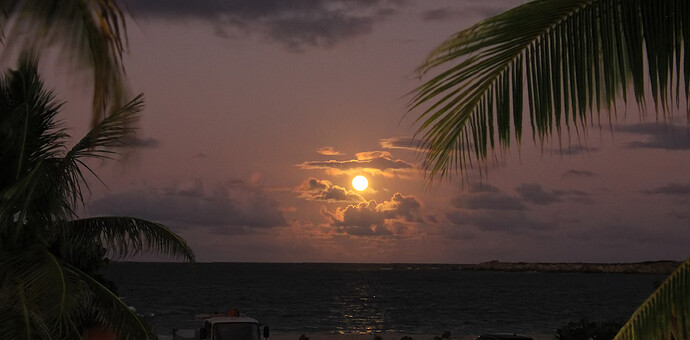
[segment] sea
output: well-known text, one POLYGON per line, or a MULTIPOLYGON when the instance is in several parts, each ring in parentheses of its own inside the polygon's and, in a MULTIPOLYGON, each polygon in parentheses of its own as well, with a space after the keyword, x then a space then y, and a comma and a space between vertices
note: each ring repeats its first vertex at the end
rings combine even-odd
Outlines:
POLYGON ((553 334, 567 323, 584 319, 595 321, 625 321, 666 277, 661 275, 628 274, 463 271, 452 265, 412 264, 246 263, 131 263, 109 263, 103 275, 117 285, 119 295, 151 323, 158 334, 172 334, 173 329, 192 329, 201 327, 201 321, 194 317, 199 314, 230 311, 233 307, 271 327, 271 334, 303 334, 318 333, 341 334, 401 333, 410 334, 440 334, 446 330, 454 334, 473 334, 493 332, 507 332, 553 334))

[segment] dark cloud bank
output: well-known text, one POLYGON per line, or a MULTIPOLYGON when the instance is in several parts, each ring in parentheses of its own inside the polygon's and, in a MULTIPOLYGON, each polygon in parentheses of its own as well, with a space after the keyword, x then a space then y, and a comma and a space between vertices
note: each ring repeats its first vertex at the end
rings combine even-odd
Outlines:
POLYGON ((208 21, 214 28, 216 35, 225 38, 232 38, 257 33, 294 51, 301 51, 308 46, 330 47, 343 40, 370 33, 375 25, 382 20, 396 13, 401 5, 401 1, 369 0, 257 0, 250 1, 237 0, 131 0, 124 2, 135 17, 151 17, 172 20, 194 19, 208 21))
POLYGON ((163 188, 156 188, 145 186, 139 189, 115 194, 94 201, 88 208, 91 213, 98 214, 135 216, 162 223, 174 228, 206 228, 215 233, 228 234, 250 233, 257 230, 286 225, 286 221, 277 201, 265 195, 260 189, 246 185, 243 181, 233 181, 213 187, 209 191, 205 190, 201 179, 189 183, 163 188))
POLYGON ((548 190, 537 184, 521 184, 516 188, 517 196, 506 193, 495 187, 487 184, 473 184, 469 190, 454 197, 451 203, 453 208, 446 213, 446 218, 452 223, 459 226, 473 226, 481 230, 514 233, 524 233, 533 230, 548 230, 556 228, 550 223, 532 218, 528 215, 529 208, 528 203, 543 206, 562 202, 566 200, 581 204, 593 204, 589 194, 581 191, 571 190, 548 190))

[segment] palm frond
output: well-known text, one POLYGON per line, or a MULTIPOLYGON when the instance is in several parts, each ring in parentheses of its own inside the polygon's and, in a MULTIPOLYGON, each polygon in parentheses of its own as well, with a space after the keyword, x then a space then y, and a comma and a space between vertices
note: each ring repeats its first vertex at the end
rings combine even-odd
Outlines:
POLYGON ((4 241, 14 243, 21 231, 13 222, 21 226, 29 214, 49 225, 55 216, 66 218, 73 215, 69 204, 62 204, 49 192, 52 187, 46 184, 52 177, 48 170, 65 151, 64 142, 68 136, 56 118, 60 105, 55 103, 53 94, 45 88, 37 72, 37 63, 34 55, 24 54, 20 60, 20 64, 17 70, 6 72, 0 80, 0 161, 3 165, 0 169, 0 231, 4 241))
POLYGON ((91 293, 88 300, 84 302, 83 306, 88 309, 90 320, 100 325, 116 331, 117 339, 124 340, 134 340, 157 339, 157 336, 151 327, 144 321, 110 290, 92 277, 73 266, 67 265, 69 269, 77 274, 83 282, 88 284, 91 293))
POLYGON ((139 118, 139 114, 143 108, 143 94, 140 94, 124 106, 111 113, 104 119, 95 125, 78 143, 67 152, 60 162, 58 173, 65 176, 59 176, 55 182, 61 192, 65 194, 65 201, 69 201, 73 205, 83 203, 82 184, 86 184, 82 168, 86 170, 100 180, 94 171, 84 162, 88 159, 111 159, 117 152, 117 148, 126 147, 128 142, 134 137, 136 131, 135 124, 139 118))
POLYGON ((62 242, 66 245, 74 245, 100 243, 105 248, 117 257, 127 257, 136 255, 146 251, 151 251, 159 254, 194 262, 195 257, 193 252, 183 239, 168 228, 160 224, 133 217, 121 217, 109 216, 107 217, 98 217, 74 220, 60 225, 59 235, 69 242, 62 242))
POLYGON ((43 247, 36 244, 22 249, 16 248, 9 252, 3 252, 0 261, 3 271, 0 281, 0 314, 8 317, 0 325, 0 334, 15 333, 21 338, 38 339, 49 338, 63 334, 71 334, 78 333, 76 325, 79 321, 82 314, 79 302, 85 299, 88 294, 85 284, 78 282, 70 271, 65 269, 60 261, 43 247))
POLYGON ((110 290, 91 276, 73 265, 59 260, 44 248, 39 246, 34 246, 27 249, 3 253, 0 262, 2 270, 0 286, 0 334, 11 339, 56 339, 79 338, 85 328, 95 324, 117 330, 118 339, 156 339, 155 335, 150 327, 110 290))
POLYGON ((661 112, 665 112, 675 97, 678 106, 680 96, 687 99, 690 80, 690 45, 685 43, 690 37, 690 4, 686 1, 660 0, 536 0, 480 22, 454 35, 437 47, 418 70, 420 76, 433 71, 435 75, 413 91, 409 111, 420 110, 418 135, 422 137, 424 148, 428 148, 424 165, 430 177, 450 175, 454 169, 462 171, 473 159, 482 163, 487 157, 489 150, 508 147, 513 137, 519 143, 522 135, 524 97, 528 98, 529 116, 533 139, 542 140, 569 128, 584 129, 603 108, 610 109, 617 99, 627 100, 626 92, 631 83, 638 105, 644 105, 646 81, 651 84, 651 96, 661 112))
POLYGON ((108 158, 114 153, 113 149, 127 146, 127 142, 135 135, 136 129, 133 125, 139 120, 144 103, 143 94, 140 94, 123 106, 115 110, 98 123, 69 151, 65 157, 66 160, 85 157, 94 158, 108 158))
POLYGON ((123 53, 126 49, 126 27, 123 12, 116 1, 112 0, 6 0, 1 2, 0 31, 4 37, 5 53, 29 49, 42 50, 54 45, 60 46, 64 58, 78 66, 90 69, 93 74, 93 84, 94 88, 92 125, 103 119, 108 111, 123 104, 126 90, 122 60, 123 53))
POLYGON ((0 79, 0 112, 2 116, 0 123, 0 142, 3 148, 0 152, 0 160, 4 165, 1 171, 3 176, 0 182, 0 188, 4 187, 9 181, 17 180, 26 168, 31 168, 35 162, 53 157, 65 149, 64 142, 66 135, 65 131, 55 119, 61 105, 55 102, 53 93, 47 90, 37 72, 37 62, 35 56, 27 53, 20 58, 19 67, 15 70, 8 71, 0 79))
POLYGON ((690 258, 677 268, 657 289, 634 313, 628 321, 624 324, 614 340, 657 339, 663 340, 678 339, 690 339, 690 258))
MULTIPOLYGON (((44 88, 42 80, 38 75, 36 58, 27 54, 21 58, 20 67, 15 71, 11 71, 0 83, 0 90, 4 99, 0 105, 3 114, 0 118, 0 142, 3 146, 0 157, 8 167, 2 167, 0 181, 0 220, 23 224, 29 215, 34 221, 33 226, 48 226, 59 220, 68 220, 75 217, 74 207, 83 202, 82 185, 86 185, 82 168, 96 175, 84 162, 90 158, 109 158, 116 154, 116 148, 126 146, 135 134, 135 125, 143 106, 143 95, 139 95, 127 104, 113 112, 93 127, 89 133, 67 152, 64 144, 68 136, 55 117, 61 105, 55 104, 52 93, 44 88)), ((17 235, 11 236, 12 231, 0 230, 0 234, 8 235, 7 240, 15 240, 17 235)), ((12 223, 3 223, 3 229, 12 223)))
POLYGON ((42 339, 51 339, 51 332, 49 327, 45 323, 42 317, 38 315, 32 310, 28 308, 28 302, 26 299, 26 289, 18 285, 12 286, 6 285, 0 287, 0 311, 4 317, 0 319, 0 334, 9 339, 25 340, 42 339), (17 303, 13 300, 8 297, 16 297, 17 303))

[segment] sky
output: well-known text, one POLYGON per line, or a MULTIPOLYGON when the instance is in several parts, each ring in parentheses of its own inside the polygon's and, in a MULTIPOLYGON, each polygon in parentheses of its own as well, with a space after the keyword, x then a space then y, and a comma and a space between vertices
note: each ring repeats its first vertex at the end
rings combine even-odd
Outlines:
MULTIPOLYGON (((120 161, 95 165, 106 186, 93 179, 82 216, 129 215, 161 222, 186 239, 200 261, 285 262, 371 262, 474 263, 493 260, 547 262, 623 262, 687 258, 690 241, 690 135, 684 106, 669 113, 667 119, 659 118, 651 108, 643 116, 634 104, 618 109, 615 122, 590 125, 586 134, 567 133, 539 143, 527 133, 521 144, 493 154, 488 165, 428 186, 420 167, 423 153, 414 149, 417 111, 408 112, 409 92, 422 83, 414 71, 434 47, 455 32, 524 2, 509 0, 423 1, 389 0, 370 1, 304 0, 294 1, 142 0, 126 2, 129 51, 124 61, 132 94, 144 92, 146 103, 135 148, 120 161), (371 186, 360 193, 350 183, 355 175, 366 175, 371 186)), ((66 103, 62 116, 74 137, 83 135, 88 128, 90 95, 85 76, 48 59, 42 62, 49 83, 66 103)), ((160 259, 146 254, 141 260, 160 259)))

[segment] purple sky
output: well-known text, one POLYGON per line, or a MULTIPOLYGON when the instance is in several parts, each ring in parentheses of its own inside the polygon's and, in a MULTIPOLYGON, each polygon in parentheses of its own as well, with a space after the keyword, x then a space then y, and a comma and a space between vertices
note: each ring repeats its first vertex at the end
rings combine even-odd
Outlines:
MULTIPOLYGON (((420 154, 410 149, 416 112, 403 117, 411 90, 421 82, 413 72, 434 46, 452 34, 481 19, 517 5, 523 1, 355 1, 307 0, 301 1, 139 0, 128 3, 134 19, 128 22, 130 52, 125 61, 132 92, 145 92, 146 104, 139 135, 141 147, 120 164, 110 163, 98 168, 108 188, 94 184, 85 215, 126 214, 163 222, 190 242, 200 261, 341 262, 424 262, 467 263, 491 260, 518 261, 634 261, 687 258, 690 241, 690 139, 683 106, 672 121, 657 123, 652 109, 642 121, 634 104, 619 109, 617 125, 591 126, 586 136, 570 133, 542 144, 533 142, 528 132, 521 146, 513 145, 509 152, 498 152, 481 178, 475 168, 463 182, 461 176, 426 187, 419 169, 420 154), (369 177, 370 189, 356 193, 349 182, 359 173, 369 177)), ((81 136, 87 125, 89 100, 79 79, 53 69, 50 78, 60 98, 68 101, 64 116, 73 134, 81 136)))

